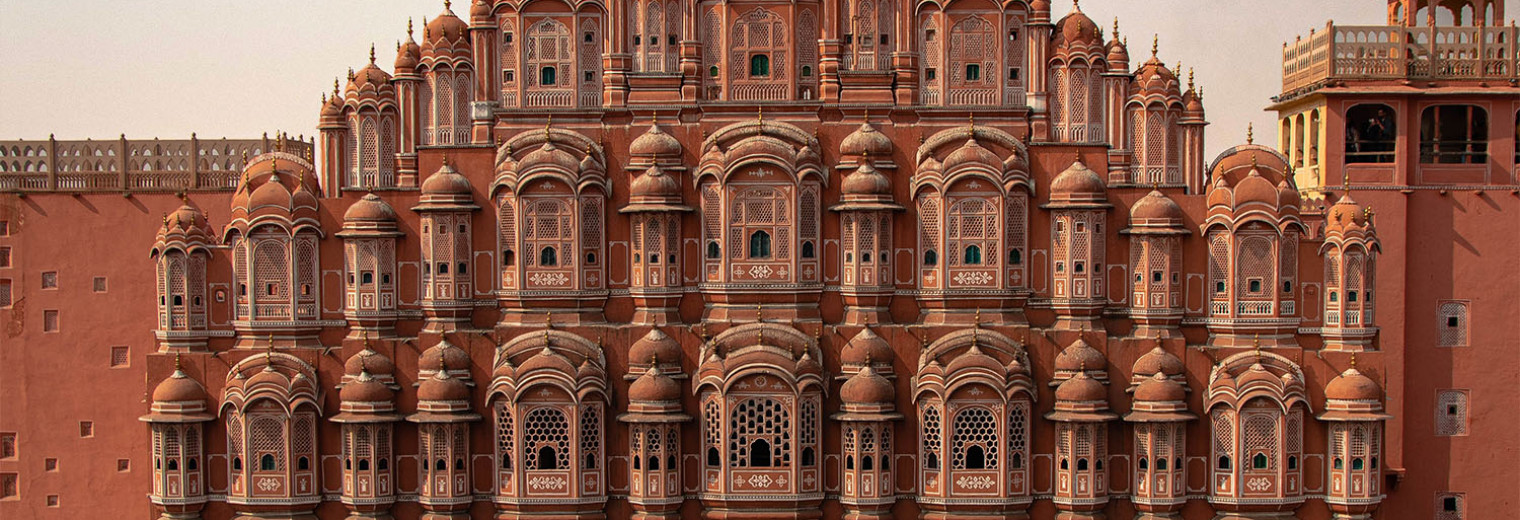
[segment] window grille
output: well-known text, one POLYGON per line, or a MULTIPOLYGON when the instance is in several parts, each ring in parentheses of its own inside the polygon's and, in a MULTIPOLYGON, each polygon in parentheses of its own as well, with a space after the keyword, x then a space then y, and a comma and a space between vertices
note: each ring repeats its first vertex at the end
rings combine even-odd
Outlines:
POLYGON ((118 346, 114 347, 111 347, 110 366, 114 368, 118 368, 127 366, 129 362, 129 351, 128 347, 122 346, 118 346))
POLYGON ((1246 417, 1243 428, 1244 446, 1244 453, 1254 457, 1257 453, 1265 454, 1267 459, 1267 469, 1275 468, 1279 459, 1278 452, 1277 419, 1271 415, 1255 414, 1246 417))
POLYGON ((0 433, 0 460, 7 460, 15 458, 17 454, 17 434, 13 432, 0 433))
POLYGON ((283 471, 287 459, 285 449, 284 425, 282 420, 272 416, 262 415, 250 418, 249 433, 249 464, 254 464, 253 461, 266 454, 272 454, 275 466, 272 470, 283 471))
POLYGON ((1466 302, 1447 301, 1441 303, 1439 309, 1438 338, 1439 346, 1447 347, 1468 346, 1469 319, 1468 306, 1466 302))
MULTIPOLYGON (((1008 416, 1008 436, 1009 456, 1022 460, 1027 459, 1027 449, 1029 438, 1029 402, 1020 400, 1010 405, 1008 416)), ((1014 465, 1012 469, 1018 469, 1019 465, 1014 465)))
MULTIPOLYGON (((1230 413, 1223 410, 1216 410, 1212 415, 1211 420, 1214 441, 1213 450, 1216 459, 1223 457, 1234 459, 1235 447, 1234 441, 1235 437, 1233 418, 1230 413)), ((1223 466, 1219 469, 1228 469, 1223 466)))
POLYGON ((1258 291, 1251 291, 1252 287, 1248 282, 1253 279, 1262 280, 1270 280, 1272 273, 1271 248, 1271 240, 1265 237, 1254 236, 1242 239, 1237 264, 1237 292, 1242 296, 1259 298, 1270 297, 1269 290, 1276 284, 1268 283, 1257 284, 1258 291))
POLYGON ((1435 508, 1435 520, 1463 520, 1465 517, 1465 495, 1458 493, 1443 493, 1436 496, 1437 502, 1435 508))
POLYGON ((287 270, 288 262, 285 245, 276 239, 262 240, 254 249, 254 258, 255 286, 252 290, 258 291, 256 300, 265 301, 289 301, 287 270))
POLYGON ((922 428, 922 450, 925 458, 924 465, 925 469, 939 470, 938 462, 942 446, 941 429, 941 416, 938 407, 931 405, 924 408, 921 424, 922 428))
POLYGON ((716 399, 709 399, 704 404, 703 416, 704 436, 705 443, 707 447, 722 447, 721 421, 718 403, 716 399))
POLYGON ((1455 390, 1443 390, 1438 394, 1436 416, 1436 436, 1451 436, 1466 435, 1468 426, 1468 395, 1465 391, 1455 390))
POLYGON ((530 470, 570 468, 569 454, 569 421, 560 409, 549 407, 539 407, 530 411, 524 419, 523 444, 525 449, 524 458, 525 467, 530 470), (553 455, 553 460, 542 460, 543 455, 553 455))
POLYGON ((598 404, 582 405, 579 435, 580 439, 580 452, 585 461, 582 469, 595 469, 600 466, 601 452, 601 438, 603 434, 601 423, 601 406, 598 404))
POLYGON ((54 289, 58 288, 58 273, 55 271, 46 271, 41 274, 41 289, 54 289))
POLYGON ((964 409, 956 414, 952 427, 952 467, 956 469, 996 469, 998 465, 998 431, 997 418, 989 409, 978 407, 964 409), (981 464, 977 464, 976 456, 968 457, 968 453, 973 454, 978 451, 982 452, 981 464))
POLYGON ((9 307, 13 304, 12 287, 12 282, 8 279, 0 279, 0 308, 9 307))
POLYGON ((511 411, 505 402, 499 401, 495 405, 496 415, 496 442, 498 465, 501 469, 508 470, 512 469, 511 462, 514 454, 513 447, 513 419, 511 411))
POLYGON ((738 403, 731 412, 729 424, 729 459, 732 467, 791 467, 791 434, 792 428, 790 411, 778 400, 766 398, 748 398, 738 403))

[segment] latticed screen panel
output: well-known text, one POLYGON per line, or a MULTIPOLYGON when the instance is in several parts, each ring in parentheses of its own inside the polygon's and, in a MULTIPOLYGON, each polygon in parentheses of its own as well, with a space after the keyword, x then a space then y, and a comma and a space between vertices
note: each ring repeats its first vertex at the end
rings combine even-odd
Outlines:
POLYGON ((990 410, 980 407, 962 409, 956 415, 952 424, 952 467, 956 469, 997 469, 999 439, 997 417, 990 410), (974 448, 981 450, 983 457, 979 468, 974 456, 968 458, 968 452, 972 452, 974 448))
POLYGON ((540 407, 532 410, 524 417, 523 439, 525 468, 531 470, 560 469, 570 467, 570 429, 569 422, 561 409, 550 407, 540 407))
POLYGON ((1029 412, 1030 406, 1027 401, 1017 401, 1009 406, 1008 419, 1008 444, 1010 457, 1016 456, 1021 460, 1028 458, 1027 450, 1029 443, 1029 412))
POLYGON ((1254 236, 1245 238, 1241 242, 1237 262, 1238 273, 1236 279, 1238 294, 1244 297, 1269 297, 1272 284, 1271 278, 1273 267, 1271 250, 1272 246, 1271 240, 1265 237, 1254 236))
POLYGON ((601 405, 582 405, 581 412, 580 429, 578 433, 580 442, 580 452, 584 460, 583 469, 594 469, 600 466, 601 452, 601 438, 603 434, 601 421, 602 409, 601 405))
POLYGON ((918 210, 919 246, 921 253, 921 258, 930 251, 937 252, 941 250, 939 242, 940 232, 940 222, 939 201, 936 197, 925 195, 919 197, 917 204, 918 210))
POLYGON ((504 401, 495 404, 495 417, 496 453, 498 461, 498 465, 501 469, 508 470, 512 469, 512 461, 514 454, 514 429, 513 416, 511 410, 504 401))
POLYGON ((299 412, 292 418, 291 437, 291 443, 292 451, 295 456, 315 456, 315 423, 314 416, 308 412, 299 412))
POLYGON ((1243 446, 1245 453, 1254 458, 1258 454, 1266 454, 1267 468, 1256 468, 1260 469, 1276 469, 1279 458, 1278 445, 1278 421, 1276 417, 1264 414, 1254 414, 1246 417, 1243 423, 1243 446))
POLYGON ((300 288, 299 299, 305 301, 315 300, 317 295, 316 286, 318 263, 316 243, 315 237, 303 234, 297 237, 296 262, 297 281, 300 288))
POLYGON ((1284 444, 1289 455, 1297 455, 1301 453, 1303 448, 1303 414, 1302 410, 1298 408, 1294 408, 1287 414, 1286 421, 1286 428, 1284 444))
POLYGON ((1458 390, 1444 390, 1439 393, 1437 398, 1436 421, 1436 434, 1440 436, 1449 436, 1466 435, 1468 431, 1468 393, 1458 390))
MULTIPOLYGON (((243 428, 243 414, 233 411, 228 414, 226 429, 227 433, 228 454, 230 458, 240 458, 244 456, 245 437, 246 433, 243 428)), ((232 474, 237 475, 240 471, 233 469, 232 474)))
POLYGON ((256 292, 259 300, 288 301, 289 297, 288 261, 285 245, 276 240, 264 240, 259 242, 254 251, 253 267, 255 274, 255 287, 249 289, 256 292))
MULTIPOLYGON (((702 216, 702 227, 704 242, 704 248, 709 248, 708 244, 718 244, 721 249, 722 237, 721 232, 723 225, 721 211, 721 199, 718 185, 713 182, 703 183, 701 188, 702 216)), ((718 260, 704 253, 704 257, 712 261, 718 260)))
POLYGON ((791 465, 791 414, 785 405, 775 399, 761 398, 749 398, 739 402, 731 412, 729 424, 729 463, 735 467, 785 467, 791 465))
POLYGON ((816 400, 811 398, 807 398, 800 401, 800 413, 802 422, 799 429, 799 439, 802 445, 807 446, 813 446, 817 444, 818 431, 823 426, 818 421, 818 404, 816 400))
POLYGON ((1293 281, 1296 280, 1299 236, 1291 227, 1284 234, 1281 241, 1280 263, 1279 268, 1280 283, 1286 283, 1283 289, 1291 290, 1293 281))
POLYGON ((284 471, 286 460, 284 429, 284 421, 280 418, 268 415, 251 416, 249 423, 249 449, 250 455, 248 463, 253 466, 255 470, 265 470, 260 464, 263 455, 272 455, 273 463, 273 470, 284 471))
POLYGON ((1160 108, 1156 107, 1147 111, 1144 147, 1144 165, 1150 167, 1146 170, 1152 177, 1136 181, 1151 184, 1158 184, 1166 181, 1159 176, 1160 168, 1166 166, 1165 160, 1166 130, 1160 108))
POLYGON ((721 430, 722 422, 718 403, 716 399, 708 399, 703 406, 703 426, 704 442, 707 447, 722 447, 722 434, 721 430))
POLYGON ((938 407, 931 405, 923 408, 920 424, 922 429, 921 436, 922 451, 925 458, 924 465, 925 469, 939 469, 932 461, 938 461, 942 448, 942 431, 941 414, 938 407))
POLYGON ((1464 346, 1468 345, 1469 314, 1467 302, 1442 302, 1439 309, 1439 321, 1437 325, 1439 346, 1447 347, 1464 346))
MULTIPOLYGON (((1213 432, 1213 452, 1216 459, 1226 458, 1234 460, 1235 446, 1235 434, 1233 417, 1231 413, 1223 410, 1216 410, 1211 415, 1211 425, 1213 432)), ((1215 467, 1221 469, 1229 469, 1220 464, 1221 460, 1216 461, 1215 467)))

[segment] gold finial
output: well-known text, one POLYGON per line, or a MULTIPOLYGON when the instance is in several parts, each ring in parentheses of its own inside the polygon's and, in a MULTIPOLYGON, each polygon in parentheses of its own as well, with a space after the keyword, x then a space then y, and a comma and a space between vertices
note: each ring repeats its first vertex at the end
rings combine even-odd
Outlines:
POLYGON ((408 19, 407 34, 409 40, 413 39, 413 20, 410 16, 408 19))
POLYGON ((1120 36, 1119 25, 1119 18, 1115 16, 1113 26, 1113 35, 1115 40, 1118 40, 1120 36))
POLYGON ((445 154, 445 155, 442 156, 442 164, 444 167, 448 167, 450 165, 450 161, 449 156, 445 154))
POLYGON ((974 327, 980 327, 980 322, 981 312, 980 308, 976 308, 974 315, 974 327))
POLYGON ((1193 68, 1189 67, 1188 72, 1188 90, 1190 91, 1194 90, 1195 86, 1195 77, 1193 68))
POLYGON ((968 125, 969 137, 974 139, 975 135, 975 120, 974 113, 968 113, 968 125))
POLYGON ((658 365, 658 358, 657 354, 651 353, 650 360, 650 365, 652 368, 658 365))
POLYGON ((1074 10, 1080 11, 1080 0, 1073 0, 1073 6, 1074 10))
POLYGON ((340 81, 338 77, 335 77, 333 83, 333 90, 334 98, 339 97, 339 90, 340 92, 339 83, 340 81))
POLYGON ((164 213, 162 217, 162 221, 163 227, 167 229, 168 227, 168 218, 167 213, 164 213))
POLYGON ((756 306, 757 318, 757 322, 763 322, 763 309, 761 303, 757 302, 755 308, 756 306))
POLYGON ((757 106, 757 123, 763 126, 764 122, 763 105, 759 105, 761 106, 757 106))
POLYGON ((1261 345, 1259 339, 1259 334, 1255 334, 1257 335, 1253 335, 1253 347, 1256 356, 1259 361, 1262 357, 1262 352, 1261 345))
POLYGON ((1162 332, 1158 329, 1155 334, 1155 339, 1158 347, 1162 345, 1163 340, 1163 336, 1162 332))
POLYGON ((1356 369, 1357 365, 1356 357, 1356 353, 1352 352, 1350 356, 1350 369, 1356 369))
MULTIPOLYGON (((1247 140, 1247 144, 1254 144, 1254 123, 1248 123, 1247 140)), ((1254 160, 1254 153, 1253 158, 1254 160)))
POLYGON ((553 114, 549 114, 546 120, 546 123, 544 127, 544 136, 546 141, 546 145, 550 142, 551 138, 551 129, 553 122, 553 114))
POLYGON ((1155 34, 1153 37, 1152 56, 1155 57, 1158 55, 1159 47, 1159 34, 1155 34))
POLYGON ((372 65, 376 63, 376 49, 375 44, 372 43, 370 51, 369 60, 372 65))
POLYGON ((363 345, 366 350, 370 349, 370 343, 368 334, 368 330, 363 333, 363 345))
POLYGON ((765 343, 763 336, 764 336, 764 327, 757 328, 757 344, 764 345, 765 343))
POLYGON ((1349 172, 1343 171, 1343 183, 1342 187, 1345 192, 1349 194, 1350 188, 1350 183, 1349 172))
POLYGON ((273 338, 272 334, 267 335, 266 358, 266 367, 272 367, 272 356, 274 352, 275 348, 273 342, 273 338))
POLYGON ((655 111, 652 116, 653 120, 653 125, 658 127, 659 123, 659 115, 658 111, 655 111))
POLYGON ((444 6, 446 11, 450 11, 451 9, 451 0, 444 0, 444 6))
POLYGON ((545 325, 546 329, 552 329, 553 327, 552 315, 552 311, 547 311, 545 319, 545 325))
MULTIPOLYGON (((182 369, 181 354, 176 352, 174 360, 175 365, 174 366, 176 372, 181 371, 182 369)), ((1353 367, 1354 365, 1354 356, 1353 358, 1353 367)))

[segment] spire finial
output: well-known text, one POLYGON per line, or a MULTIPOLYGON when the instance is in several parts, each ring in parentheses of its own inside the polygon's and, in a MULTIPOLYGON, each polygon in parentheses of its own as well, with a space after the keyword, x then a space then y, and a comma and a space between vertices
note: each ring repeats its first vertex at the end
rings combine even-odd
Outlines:
POLYGON ((545 319, 545 325, 546 329, 552 329, 553 327, 552 315, 552 311, 547 311, 545 319))
POLYGON ((1159 34, 1153 34, 1152 58, 1158 56, 1159 48, 1159 34))
POLYGON ((1350 356, 1350 368, 1355 370, 1357 366, 1356 353, 1352 352, 1350 356))
POLYGON ((656 110, 653 114, 653 125, 658 127, 659 123, 659 114, 656 110))
POLYGON ((757 106, 757 123, 763 126, 764 122, 763 105, 759 105, 761 106, 757 106))
POLYGON ((1074 10, 1079 11, 1080 11, 1080 0, 1073 0, 1073 6, 1074 10))
POLYGON ((1258 362, 1262 357, 1262 352, 1261 345, 1259 339, 1259 334, 1255 334, 1257 335, 1253 335, 1253 346, 1258 362))
POLYGON ((168 227, 168 221, 169 221, 167 213, 164 213, 162 217, 162 224, 165 229, 169 228, 168 227))
MULTIPOLYGON (((1247 138, 1247 144, 1254 144, 1254 123, 1248 123, 1247 138)), ((1254 153, 1253 158, 1254 160, 1254 153)))
POLYGON ((446 11, 451 11, 451 0, 444 0, 444 6, 446 11))
POLYGON ((273 367, 272 357, 275 349, 272 334, 267 335, 266 358, 266 367, 273 367))
POLYGON ((974 113, 968 113, 968 125, 969 133, 968 137, 975 139, 975 118, 974 113))
MULTIPOLYGON (((177 352, 174 359, 174 366, 176 373, 182 370, 181 354, 177 352)), ((1353 367, 1354 365, 1354 353, 1353 355, 1353 367)))
POLYGON ((370 349, 370 343, 368 334, 368 330, 363 333, 363 345, 366 351, 370 349))
POLYGON ((376 62, 376 48, 374 43, 372 43, 369 56, 370 65, 374 65, 376 62))
POLYGON ((981 308, 976 308, 974 315, 974 327, 980 327, 981 308))
POLYGON ((409 41, 413 39, 413 31, 414 29, 413 24, 413 20, 410 16, 408 19, 407 33, 409 41))
POLYGON ((757 322, 763 322, 763 308, 761 303, 757 302, 755 308, 756 308, 757 316, 756 318, 757 322))
POLYGON ((1119 23, 1119 19, 1117 16, 1114 18, 1113 29, 1113 36, 1116 41, 1118 41, 1120 37, 1119 23))
POLYGON ((1189 67, 1188 72, 1188 90, 1190 91, 1194 90, 1195 86, 1195 80, 1194 69, 1191 67, 1189 67))
POLYGON ((546 141, 546 145, 550 142, 551 138, 551 129, 553 122, 553 114, 551 114, 546 118, 546 123, 544 127, 544 136, 546 141))

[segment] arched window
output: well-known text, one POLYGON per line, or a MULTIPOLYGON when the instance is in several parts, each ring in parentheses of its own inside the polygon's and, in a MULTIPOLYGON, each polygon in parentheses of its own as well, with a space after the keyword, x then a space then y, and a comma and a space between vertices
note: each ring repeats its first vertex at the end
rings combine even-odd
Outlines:
POLYGON ((767 259, 771 258, 771 234, 764 230, 758 230, 753 232, 750 236, 749 258, 754 259, 767 259))
POLYGON ((721 259, 721 251, 719 243, 716 241, 709 241, 706 250, 706 257, 709 259, 721 259))
POLYGON ((952 436, 951 441, 952 457, 952 468, 957 469, 997 469, 999 439, 996 416, 989 410, 982 407, 972 407, 958 411, 952 423, 952 436))
POLYGON ((522 440, 526 449, 525 467, 529 470, 549 470, 569 467, 569 443, 570 425, 565 415, 561 410, 551 407, 538 407, 527 413, 523 426, 525 434, 522 440))
POLYGON ((738 467, 789 467, 791 460, 792 425, 789 408, 778 400, 767 398, 747 398, 733 408, 729 426, 730 430, 729 448, 731 465, 738 467))
POLYGON ((982 261, 981 247, 977 245, 968 245, 964 252, 964 263, 967 265, 980 265, 982 261))
POLYGON ((937 253, 934 249, 930 249, 925 251, 924 256, 924 262, 925 266, 936 266, 938 260, 937 253))
POLYGON ((558 266, 557 251, 552 247, 545 246, 540 252, 539 257, 539 265, 549 267, 558 266))
POLYGON ((265 454, 260 457, 259 471, 274 471, 277 469, 275 456, 271 454, 265 454))
POLYGON ((772 467, 772 456, 770 443, 764 439, 754 439, 749 446, 749 467, 772 467))
POLYGON ((770 60, 768 55, 764 54, 756 54, 750 57, 750 77, 766 77, 770 76, 770 60))

